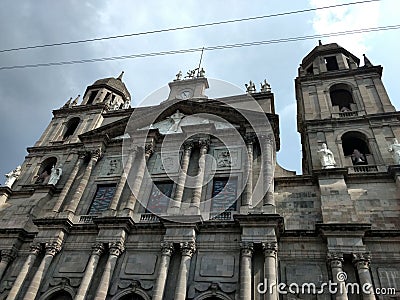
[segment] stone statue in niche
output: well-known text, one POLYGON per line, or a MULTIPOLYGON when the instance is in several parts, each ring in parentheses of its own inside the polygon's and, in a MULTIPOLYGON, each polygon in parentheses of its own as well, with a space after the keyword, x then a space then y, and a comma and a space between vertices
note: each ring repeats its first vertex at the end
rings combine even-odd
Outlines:
POLYGON ((34 176, 37 178, 35 182, 37 184, 45 184, 49 178, 50 175, 47 170, 43 170, 41 174, 39 175, 34 176))
POLYGON ((49 184, 56 185, 60 178, 61 178, 62 172, 62 165, 60 164, 56 169, 54 165, 53 165, 48 183, 49 184))
POLYGON ((390 145, 388 149, 388 151, 392 153, 393 158, 395 162, 395 164, 400 164, 400 145, 397 139, 394 139, 393 144, 390 145))
POLYGON ((227 167, 231 167, 232 165, 232 159, 228 150, 224 151, 222 151, 218 153, 217 160, 217 167, 220 168, 227 167))
POLYGON ((326 143, 322 143, 322 148, 317 151, 319 155, 321 164, 323 169, 335 168, 336 164, 332 151, 328 149, 326 143))
POLYGON ((363 165, 367 164, 366 158, 364 154, 361 153, 358 149, 354 149, 352 155, 351 154, 352 161, 354 165, 363 165))
POLYGON ((17 166, 15 169, 6 174, 5 175, 6 178, 5 185, 6 186, 10 188, 11 188, 13 184, 19 177, 21 173, 21 166, 17 166))

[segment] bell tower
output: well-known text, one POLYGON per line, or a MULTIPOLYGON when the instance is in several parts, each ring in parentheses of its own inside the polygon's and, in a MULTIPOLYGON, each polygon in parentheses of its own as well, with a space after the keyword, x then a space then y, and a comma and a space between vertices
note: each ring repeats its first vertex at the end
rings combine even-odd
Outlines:
POLYGON ((381 79, 383 67, 372 64, 366 56, 363 57, 364 63, 360 66, 360 59, 336 43, 322 45, 321 41, 301 62, 295 82, 297 105, 297 115, 298 131, 301 135, 303 158, 302 156, 303 174, 311 174, 315 170, 325 168, 320 156, 320 150, 327 146, 334 156, 336 168, 347 168, 350 172, 377 172, 384 171, 388 165, 393 165, 395 162, 387 147, 394 143, 395 138, 400 138, 400 127, 399 114, 391 103, 381 79))

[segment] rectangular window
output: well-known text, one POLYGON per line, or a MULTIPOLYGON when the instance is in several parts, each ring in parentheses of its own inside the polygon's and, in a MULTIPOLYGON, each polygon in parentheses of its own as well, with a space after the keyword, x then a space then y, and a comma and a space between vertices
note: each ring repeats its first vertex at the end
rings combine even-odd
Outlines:
POLYGON ((146 212, 155 213, 166 213, 169 205, 169 201, 172 194, 173 184, 172 182, 158 182, 153 186, 150 197, 147 207, 146 212))
POLYGON ((331 56, 329 57, 325 57, 325 62, 327 70, 328 71, 339 70, 338 64, 337 61, 336 56, 331 56))
POLYGON ((114 185, 110 185, 108 186, 98 186, 96 193, 88 212, 89 215, 95 215, 100 213, 108 209, 116 190, 116 186, 114 185))
POLYGON ((236 211, 237 195, 237 178, 221 178, 215 178, 213 183, 212 198, 211 213, 216 214, 221 213, 225 211, 236 211))

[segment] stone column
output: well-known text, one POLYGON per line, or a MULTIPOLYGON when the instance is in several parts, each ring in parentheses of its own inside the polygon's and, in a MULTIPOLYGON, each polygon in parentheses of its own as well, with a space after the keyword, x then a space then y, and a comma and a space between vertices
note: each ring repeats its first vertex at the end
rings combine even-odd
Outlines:
POLYGON ((101 151, 102 150, 98 149, 91 152, 91 156, 90 160, 82 177, 76 191, 75 192, 73 197, 66 210, 70 212, 75 213, 81 199, 88 183, 92 172, 93 167, 101 156, 101 151))
POLYGON ((87 153, 82 151, 78 153, 78 160, 73 169, 58 198, 56 203, 53 208, 54 213, 55 212, 59 212, 62 205, 67 195, 70 190, 73 183, 80 168, 83 163, 86 154, 87 153))
POLYGON ((165 286, 171 257, 173 250, 173 243, 169 242, 163 242, 161 246, 162 248, 162 252, 161 259, 159 267, 158 274, 155 285, 152 299, 155 300, 162 300, 163 298, 164 290, 165 286))
POLYGON ((109 209, 114 210, 116 210, 119 200, 121 196, 127 180, 129 172, 135 159, 137 151, 137 150, 136 146, 135 148, 130 151, 129 150, 128 158, 126 162, 115 192, 115 193, 111 202, 110 205, 109 209))
POLYGON ((32 244, 30 247, 30 252, 14 283, 9 294, 7 298, 7 300, 15 300, 17 297, 28 273, 30 272, 34 263, 42 248, 39 244, 32 244))
POLYGON ((35 274, 33 278, 23 299, 24 300, 34 300, 36 297, 39 290, 41 284, 52 261, 54 257, 61 249, 60 243, 55 242, 53 243, 46 243, 45 248, 46 252, 44 257, 35 274))
POLYGON ((0 280, 1 280, 9 264, 13 261, 16 256, 15 250, 11 249, 12 250, 1 250, 1 254, 0 269, 0 280))
POLYGON ((74 299, 77 300, 82 300, 86 299, 86 294, 88 290, 90 284, 92 280, 93 276, 98 264, 98 262, 104 250, 104 245, 101 243, 97 243, 92 247, 93 249, 92 254, 86 267, 86 269, 80 285, 76 295, 74 299))
POLYGON ((106 299, 109 287, 112 277, 116 264, 118 258, 122 253, 124 250, 124 245, 120 242, 114 242, 116 243, 111 243, 109 247, 109 256, 105 267, 103 271, 103 274, 96 293, 95 300, 104 300, 106 299))
POLYGON ((151 144, 146 144, 146 145, 142 154, 136 174, 133 185, 131 188, 131 194, 125 206, 125 209, 132 210, 133 212, 137 199, 138 195, 139 197, 140 188, 142 184, 144 175, 145 174, 146 164, 153 152, 153 145, 151 144))
POLYGON ((179 175, 173 200, 171 204, 171 208, 174 208, 179 209, 181 205, 184 190, 186 181, 188 168, 190 160, 191 153, 193 148, 193 142, 189 141, 188 141, 184 143, 184 153, 182 158, 182 162, 181 169, 179 175))
POLYGON ((372 280, 369 267, 371 258, 369 253, 354 253, 353 256, 353 263, 355 266, 357 270, 360 284, 360 289, 362 293, 362 299, 365 300, 375 300, 376 298, 374 292, 372 280), (363 288, 364 285, 364 290, 363 288))
POLYGON ((245 193, 242 205, 245 206, 252 207, 252 203, 253 183, 253 149, 254 135, 250 134, 247 134, 245 140, 246 138, 247 156, 247 181, 245 187, 245 193))
POLYGON ((240 277, 240 295, 239 300, 252 300, 252 263, 253 247, 253 243, 249 242, 241 243, 241 254, 240 277))
POLYGON ((175 295, 174 300, 186 300, 187 284, 189 274, 191 258, 195 251, 195 243, 193 242, 185 242, 180 244, 182 256, 181 259, 179 272, 175 290, 175 295))
POLYGON ((200 150, 200 154, 198 164, 199 167, 194 190, 193 193, 191 204, 190 206, 196 214, 200 214, 200 204, 204 178, 206 161, 205 160, 208 149, 210 142, 208 139, 200 139, 199 142, 200 150))
POLYGON ((265 260, 264 265, 264 276, 267 280, 267 286, 268 284, 267 292, 265 295, 265 300, 278 300, 277 285, 278 285, 277 270, 277 250, 278 250, 276 242, 269 242, 265 243, 261 243, 264 251, 265 260))
POLYGON ((261 142, 262 145, 261 150, 263 158, 263 187, 264 185, 263 191, 265 194, 263 204, 264 206, 267 205, 275 206, 274 195, 274 166, 275 168, 274 159, 274 147, 273 143, 274 143, 273 135, 269 134, 268 136, 263 136, 261 142))
POLYGON ((343 262, 343 254, 341 253, 328 253, 328 254, 327 258, 330 264, 332 275, 332 281, 337 284, 337 292, 335 295, 335 299, 338 300, 348 300, 347 293, 345 285, 346 284, 345 279, 346 275, 345 277, 342 266, 343 262))

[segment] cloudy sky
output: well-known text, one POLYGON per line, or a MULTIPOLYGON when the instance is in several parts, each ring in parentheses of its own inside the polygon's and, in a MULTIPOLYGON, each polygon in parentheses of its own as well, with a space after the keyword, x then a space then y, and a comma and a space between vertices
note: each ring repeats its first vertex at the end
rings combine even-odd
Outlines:
MULTIPOLYGON (((84 0, 54 1, 50 0, 30 1, 2 0, 0 12, 0 50, 28 46, 96 38, 273 14, 352 2, 348 1, 297 0, 223 1, 210 0, 194 1, 138 1, 118 0, 110 1, 84 0)), ((118 76, 121 71, 125 70, 124 81, 133 96, 133 106, 139 105, 148 95, 167 84, 179 70, 185 71, 195 68, 198 64, 200 52, 183 54, 60 66, 6 70, 0 70, 0 175, 4 174, 23 162, 26 153, 26 147, 33 146, 52 118, 51 111, 60 107, 71 97, 84 93, 86 87, 99 78, 118 76)), ((202 47, 294 37, 398 24, 399 0, 382 0, 369 3, 235 23, 160 33, 88 43, 17 51, 0 52, 0 67, 9 66, 116 56, 202 47)), ((281 148, 277 161, 284 167, 301 173, 301 148, 295 120, 296 114, 294 82, 301 59, 318 44, 317 39, 294 42, 204 52, 203 63, 207 77, 223 80, 242 88, 250 79, 258 83, 267 78, 275 95, 276 110, 280 114, 281 148)), ((383 81, 395 107, 400 110, 400 88, 396 72, 400 67, 398 56, 400 41, 399 37, 400 29, 353 35, 321 38, 323 43, 336 42, 361 58, 364 52, 373 63, 384 66, 383 81)))

